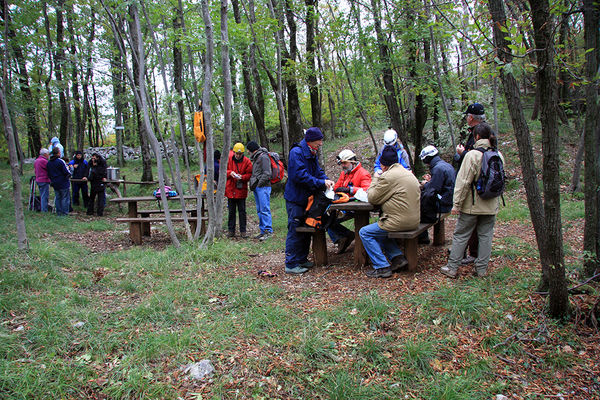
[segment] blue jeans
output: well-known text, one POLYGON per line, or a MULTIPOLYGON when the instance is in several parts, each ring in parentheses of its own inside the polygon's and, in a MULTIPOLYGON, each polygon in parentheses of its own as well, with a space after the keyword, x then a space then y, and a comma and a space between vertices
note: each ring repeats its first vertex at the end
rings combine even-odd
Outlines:
POLYGON ((303 225, 303 221, 306 205, 303 206, 292 202, 286 201, 286 206, 288 217, 288 230, 285 247, 285 265, 289 268, 294 268, 303 263, 307 262, 307 258, 310 250, 311 234, 296 232, 296 228, 303 225))
POLYGON ((387 238, 388 232, 380 228, 377 222, 367 225, 360 229, 359 233, 365 249, 372 263, 374 269, 389 267, 391 263, 387 260, 391 260, 395 257, 403 254, 397 244, 395 239, 391 239, 387 238))
POLYGON ((68 187, 65 189, 54 189, 55 193, 55 200, 56 214, 60 216, 61 215, 68 215, 70 207, 70 200, 69 189, 68 187))
POLYGON ((259 227, 261 233, 273 233, 272 225, 272 221, 270 207, 270 202, 271 186, 265 187, 258 187, 254 189, 254 193, 257 213, 259 218, 259 227))
POLYGON ((40 204, 41 210, 42 212, 46 212, 48 211, 48 207, 49 189, 50 183, 46 182, 36 182, 39 188, 40 194, 40 204))

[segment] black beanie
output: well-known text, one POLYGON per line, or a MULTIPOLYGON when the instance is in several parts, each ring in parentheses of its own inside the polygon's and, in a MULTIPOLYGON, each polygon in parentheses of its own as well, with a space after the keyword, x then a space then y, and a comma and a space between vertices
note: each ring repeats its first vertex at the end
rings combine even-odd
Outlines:
POLYGON ((247 149, 251 152, 253 152, 259 149, 259 145, 254 141, 249 141, 246 146, 247 149))
POLYGON ((393 146, 385 146, 382 152, 382 154, 380 158, 380 163, 385 166, 388 167, 392 165, 393 164, 398 163, 398 154, 396 150, 393 146))

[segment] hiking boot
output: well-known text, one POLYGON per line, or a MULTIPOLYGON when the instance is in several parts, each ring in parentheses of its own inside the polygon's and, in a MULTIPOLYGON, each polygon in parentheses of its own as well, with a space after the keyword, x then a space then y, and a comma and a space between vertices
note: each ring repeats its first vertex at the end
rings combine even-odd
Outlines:
POLYGON ((367 272, 366 271, 366 276, 372 278, 388 278, 392 276, 392 271, 390 267, 384 267, 386 268, 374 269, 367 272))
POLYGON ((259 240, 265 235, 265 234, 266 233, 261 233, 257 235, 253 238, 259 240))
POLYGON ((476 270, 475 272, 478 278, 479 277, 486 277, 488 273, 487 274, 487 270, 479 271, 481 270, 476 270))
POLYGON ((235 232, 229 231, 227 235, 228 238, 232 238, 235 237, 235 232))
POLYGON ((448 277, 452 278, 456 278, 457 274, 457 271, 450 269, 447 265, 440 268, 440 273, 447 276, 448 277))
POLYGON ((240 237, 246 239, 244 238, 248 238, 248 236, 246 232, 240 232, 240 237))
POLYGON ((299 264, 299 267, 305 268, 309 269, 314 267, 316 265, 313 262, 307 261, 306 262, 299 264))
POLYGON ((337 245, 338 251, 337 249, 337 254, 341 254, 345 252, 353 241, 354 241, 354 235, 349 235, 341 238, 337 241, 337 245))
POLYGON ((477 258, 470 255, 466 255, 461 261, 462 266, 463 265, 467 265, 473 263, 475 260, 477 258))
POLYGON ((305 273, 309 270, 308 269, 300 266, 292 267, 287 267, 286 265, 285 269, 285 273, 288 274, 293 274, 297 275, 305 273))
POLYGON ((393 258, 392 257, 390 269, 394 272, 402 270, 407 268, 409 263, 405 256, 403 255, 399 255, 393 258))
POLYGON ((259 239, 260 241, 264 241, 270 238, 273 234, 272 232, 265 232, 259 239))

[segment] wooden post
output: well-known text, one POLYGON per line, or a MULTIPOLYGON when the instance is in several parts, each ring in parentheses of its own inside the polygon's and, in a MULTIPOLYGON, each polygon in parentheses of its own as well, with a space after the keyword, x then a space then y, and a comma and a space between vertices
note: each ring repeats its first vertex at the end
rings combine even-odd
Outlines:
POLYGON ((445 241, 445 219, 440 219, 434 226, 434 237, 433 244, 437 246, 439 246, 444 245, 445 241))
POLYGON ((326 241, 325 230, 321 229, 316 229, 312 235, 313 245, 312 243, 314 261, 316 266, 322 266, 328 264, 326 241))
POLYGON ((355 266, 361 267, 365 265, 367 260, 367 254, 363 244, 360 238, 359 233, 360 229, 365 226, 368 225, 370 212, 368 211, 356 211, 354 219, 355 227, 355 237, 354 254, 355 266))

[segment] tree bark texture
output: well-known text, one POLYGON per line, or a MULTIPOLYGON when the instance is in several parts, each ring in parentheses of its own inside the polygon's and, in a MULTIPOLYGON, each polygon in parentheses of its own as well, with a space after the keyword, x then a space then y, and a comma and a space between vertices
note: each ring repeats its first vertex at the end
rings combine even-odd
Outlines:
POLYGON ((588 277, 593 276, 600 267, 600 225, 599 216, 600 198, 599 194, 600 176, 600 108, 598 104, 599 70, 600 51, 598 47, 600 43, 599 33, 600 5, 596 0, 584 0, 584 20, 586 59, 586 76, 588 83, 585 89, 586 99, 586 113, 584 129, 585 153, 585 165, 584 169, 585 191, 584 197, 585 209, 584 244, 584 253, 586 257, 584 263, 584 274, 588 277))
MULTIPOLYGON (((523 110, 518 82, 510 70, 506 70, 504 66, 512 64, 513 56, 508 46, 510 42, 506 39, 507 34, 502 31, 507 29, 507 22, 502 0, 488 0, 488 5, 493 22, 493 30, 497 56, 500 61, 499 75, 502 83, 502 87, 511 119, 517 143, 527 201, 535 233, 541 261, 543 274, 547 273, 548 260, 544 235, 546 235, 546 226, 543 206, 534 158, 530 133, 523 110)), ((540 289, 546 290, 541 286, 540 289)))
POLYGON ((21 178, 15 142, 15 136, 12 128, 12 124, 8 107, 5 98, 5 92, 4 85, 0 82, 0 104, 4 126, 4 130, 8 144, 9 156, 13 186, 13 195, 17 232, 18 248, 25 251, 28 247, 28 243, 26 231, 22 201, 22 197, 21 178))
POLYGON ((534 36, 537 52, 537 90, 540 96, 540 104, 542 131, 543 170, 544 202, 544 209, 546 221, 546 232, 547 248, 549 259, 549 312, 552 317, 561 317, 567 314, 569 308, 567 284, 565 273, 560 200, 560 183, 559 174, 560 154, 559 137, 557 116, 558 104, 552 37, 553 24, 549 9, 548 0, 529 0, 534 31, 534 36))
POLYGON ((402 129, 402 125, 400 119, 400 112, 397 101, 391 62, 390 57, 389 43, 384 36, 381 24, 380 5, 379 0, 371 0, 373 12, 374 22, 381 66, 381 70, 385 92, 384 97, 390 118, 392 127, 397 132, 409 155, 411 154, 408 144, 406 132, 402 129))
POLYGON ((78 63, 74 61, 77 59, 77 49, 76 44, 77 38, 75 34, 75 30, 73 24, 73 11, 72 4, 67 3, 66 9, 67 17, 67 27, 70 38, 70 52, 72 60, 71 63, 71 73, 73 106, 75 113, 75 127, 76 149, 82 151, 84 143, 84 132, 81 111, 81 99, 79 91, 79 82, 78 63))
POLYGON ((65 65, 65 55, 63 39, 64 39, 63 12, 65 0, 58 0, 56 11, 56 48, 54 56, 55 66, 55 75, 59 92, 59 100, 61 112, 59 134, 59 138, 65 149, 66 152, 68 148, 67 142, 69 118, 69 110, 66 92, 68 88, 68 83, 63 80, 63 69, 65 65))
MULTIPOLYGON (((301 141, 304 136, 299 97, 298 90, 296 69, 295 65, 298 51, 297 46, 297 25, 296 25, 293 7, 293 0, 281 0, 284 2, 285 14, 289 31, 289 51, 284 47, 282 48, 283 52, 283 78, 287 89, 288 105, 288 115, 289 141, 292 143, 301 141)), ((280 29, 284 29, 283 21, 280 29)))
POLYGON ((30 85, 30 81, 25 58, 22 48, 19 46, 15 31, 13 27, 8 8, 8 4, 4 0, 0 0, 0 11, 7 30, 9 40, 14 57, 18 68, 19 88, 23 95, 25 102, 24 107, 25 111, 28 136, 32 145, 33 157, 37 157, 42 146, 38 116, 37 104, 34 100, 30 85))
POLYGON ((307 10, 306 19, 306 60, 308 68, 308 83, 310 96, 312 120, 312 125, 318 127, 322 126, 321 117, 322 113, 315 62, 315 52, 316 48, 315 39, 315 32, 317 28, 318 18, 317 8, 318 0, 305 0, 306 10, 307 10))

